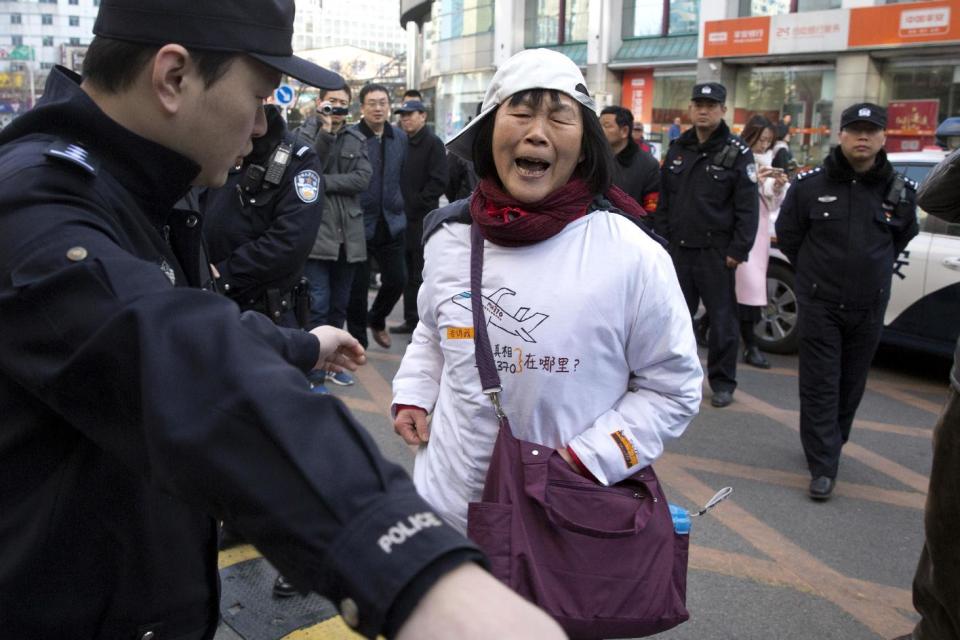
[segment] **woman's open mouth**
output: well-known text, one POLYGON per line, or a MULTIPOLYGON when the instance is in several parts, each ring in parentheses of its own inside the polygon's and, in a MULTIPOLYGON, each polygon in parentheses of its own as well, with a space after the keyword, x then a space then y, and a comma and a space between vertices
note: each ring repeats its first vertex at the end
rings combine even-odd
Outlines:
POLYGON ((550 166, 549 162, 540 159, 530 158, 516 158, 515 164, 520 175, 524 177, 542 177, 550 166))

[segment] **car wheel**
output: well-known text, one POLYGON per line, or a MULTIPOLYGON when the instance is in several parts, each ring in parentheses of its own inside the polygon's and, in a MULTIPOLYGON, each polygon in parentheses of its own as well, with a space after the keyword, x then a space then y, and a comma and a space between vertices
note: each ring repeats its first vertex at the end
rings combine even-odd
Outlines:
POLYGON ((783 263, 772 262, 768 265, 767 278, 767 293, 768 303, 761 311, 761 320, 756 324, 754 329, 759 348, 763 351, 780 354, 796 353, 798 346, 798 338, 797 313, 798 307, 794 281, 794 274, 791 268, 783 263))

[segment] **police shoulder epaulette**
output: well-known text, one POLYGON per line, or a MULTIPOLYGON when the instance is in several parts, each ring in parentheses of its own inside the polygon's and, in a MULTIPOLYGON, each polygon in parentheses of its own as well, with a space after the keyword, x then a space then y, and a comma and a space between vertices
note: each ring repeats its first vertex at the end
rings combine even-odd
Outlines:
POLYGON ((822 172, 822 165, 801 173, 797 175, 796 180, 799 181, 822 172))
POLYGON ((917 181, 905 177, 905 186, 915 191, 918 189, 919 185, 917 181))
POLYGON ((76 143, 57 140, 44 152, 45 156, 79 167, 91 175, 97 175, 99 165, 99 161, 93 156, 83 147, 76 143))
POLYGON ((750 147, 746 145, 740 137, 735 135, 729 135, 728 142, 732 144, 738 148, 741 155, 747 153, 745 152, 750 151, 750 147))
POLYGON ((297 151, 295 155, 298 157, 302 158, 305 153, 310 150, 309 146, 304 145, 300 147, 297 151))

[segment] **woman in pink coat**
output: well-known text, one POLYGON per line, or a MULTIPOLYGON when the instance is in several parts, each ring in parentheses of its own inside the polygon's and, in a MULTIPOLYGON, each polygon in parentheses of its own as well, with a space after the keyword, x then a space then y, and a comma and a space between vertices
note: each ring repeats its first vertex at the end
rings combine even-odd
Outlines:
POLYGON ((757 345, 754 327, 761 317, 761 310, 767 303, 767 293, 766 274, 769 254, 770 230, 786 193, 787 177, 782 169, 771 167, 772 155, 771 146, 775 137, 775 126, 763 116, 754 116, 748 122, 741 134, 743 141, 751 148, 758 167, 759 207, 759 222, 756 237, 746 262, 736 269, 736 296, 738 301, 741 333, 744 344, 744 363, 767 370, 771 364, 760 351, 757 345))

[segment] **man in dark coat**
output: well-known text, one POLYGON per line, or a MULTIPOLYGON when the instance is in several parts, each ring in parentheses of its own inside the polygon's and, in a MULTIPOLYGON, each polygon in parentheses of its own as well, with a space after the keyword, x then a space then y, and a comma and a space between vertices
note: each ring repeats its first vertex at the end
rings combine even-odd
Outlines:
POLYGON ((810 474, 809 497, 822 501, 830 498, 837 477, 842 447, 847 441, 865 388, 869 368, 880 339, 896 259, 917 232, 915 184, 895 173, 883 150, 887 111, 873 103, 860 103, 842 111, 839 144, 819 167, 799 175, 787 194, 776 223, 778 246, 796 269, 796 290, 799 307, 799 363, 800 435, 810 474))
POLYGON ((384 461, 369 435, 337 399, 310 393, 304 373, 320 365, 354 367, 364 353, 347 333, 326 326, 311 333, 279 327, 259 313, 240 312, 234 301, 199 288, 210 280, 209 263, 202 249, 202 215, 172 208, 192 184, 217 188, 267 128, 262 106, 285 72, 315 86, 340 86, 343 78, 292 56, 293 0, 112 0, 101 3, 81 77, 61 67, 51 71, 41 101, 0 133, 0 532, 0 635, 10 638, 163 638, 210 640, 219 622, 216 520, 228 520, 301 590, 316 590, 337 604, 345 622, 367 637, 428 638, 430 629, 457 629, 459 637, 562 637, 556 626, 520 629, 543 616, 473 564, 482 557, 468 541, 442 523, 399 467, 384 461))
POLYGON ((348 330, 366 348, 368 326, 376 343, 385 349, 391 347, 391 340, 386 328, 386 319, 403 293, 407 278, 405 230, 407 223, 400 183, 407 152, 407 136, 402 130, 389 123, 390 107, 389 91, 382 85, 372 83, 364 86, 359 95, 361 105, 362 119, 354 128, 365 138, 372 174, 368 188, 361 193, 360 200, 363 208, 368 257, 376 261, 381 273, 381 284, 374 301, 368 310, 368 286, 370 270, 370 259, 361 265, 354 277, 347 315, 348 330))
POLYGON ((757 187, 757 171, 752 152, 739 137, 732 134, 723 119, 726 112, 726 88, 717 82, 694 85, 689 112, 693 126, 671 144, 662 167, 660 199, 655 217, 655 230, 669 241, 669 247, 691 315, 696 312, 701 298, 711 321, 708 345, 708 380, 713 393, 711 406, 721 408, 730 405, 737 384, 736 371, 739 342, 739 322, 735 293, 735 268, 746 261, 757 232, 759 199, 757 187))
POLYGON ((422 280, 424 261, 422 238, 424 217, 439 206, 439 199, 447 184, 447 157, 443 142, 426 127, 426 109, 420 100, 410 100, 395 111, 400 114, 400 126, 408 136, 408 153, 402 172, 401 187, 407 220, 406 247, 407 284, 404 290, 404 323, 390 328, 390 333, 403 334, 412 333, 418 323, 417 296, 422 280))
POLYGON ((633 114, 626 108, 619 106, 611 106, 603 109, 600 116, 600 123, 616 157, 616 172, 614 176, 614 184, 636 200, 649 214, 656 210, 660 189, 659 163, 651 154, 640 148, 631 134, 634 122, 633 114))

